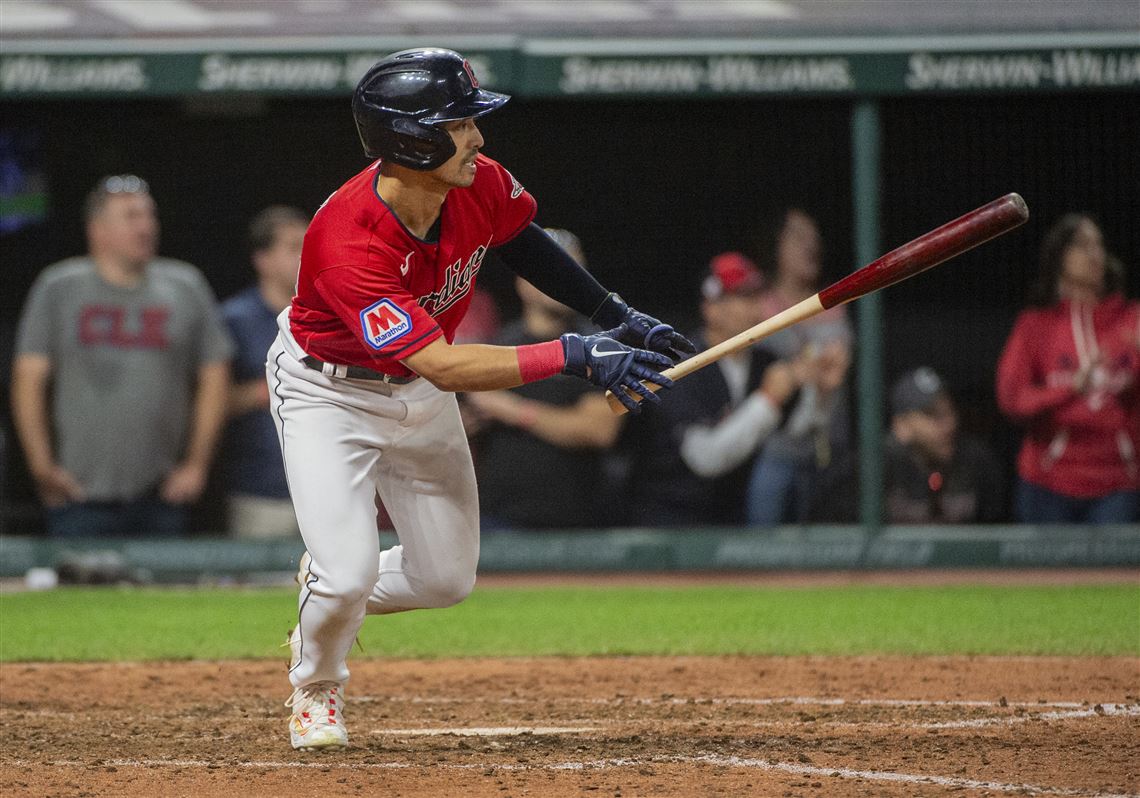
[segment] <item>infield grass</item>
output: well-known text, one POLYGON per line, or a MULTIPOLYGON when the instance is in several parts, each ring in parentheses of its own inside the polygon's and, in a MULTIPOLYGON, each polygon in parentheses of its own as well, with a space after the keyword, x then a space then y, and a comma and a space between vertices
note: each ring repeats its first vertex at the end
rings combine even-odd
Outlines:
MULTIPOLYGON (((1140 587, 1127 584, 1071 587, 849 587, 794 589, 734 587, 609 587, 481 588, 457 608, 367 618, 360 636, 365 656, 424 657, 657 654, 665 655, 773 654, 777 655, 926 654, 1140 655, 1140 587)), ((17 593, 0 596, 0 661, 80 661, 178 659, 286 658, 280 646, 294 619, 296 594, 285 589, 62 589, 44 593, 17 593)))

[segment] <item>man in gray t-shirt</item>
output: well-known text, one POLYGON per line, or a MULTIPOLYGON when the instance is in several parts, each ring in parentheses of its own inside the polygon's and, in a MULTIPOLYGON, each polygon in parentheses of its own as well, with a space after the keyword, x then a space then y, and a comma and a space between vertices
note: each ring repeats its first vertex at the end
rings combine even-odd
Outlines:
POLYGON ((186 529, 186 507, 200 496, 225 412, 232 344, 210 289, 200 272, 189 264, 156 257, 158 225, 154 202, 144 182, 133 175, 104 178, 88 197, 85 211, 90 256, 69 259, 46 268, 33 287, 21 317, 12 385, 14 419, 32 477, 48 512, 48 529, 53 536, 181 535, 186 529))

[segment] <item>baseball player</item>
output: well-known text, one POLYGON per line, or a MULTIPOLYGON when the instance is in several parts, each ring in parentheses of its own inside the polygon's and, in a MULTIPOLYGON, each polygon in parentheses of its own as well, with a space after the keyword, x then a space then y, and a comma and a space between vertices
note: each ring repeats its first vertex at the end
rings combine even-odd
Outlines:
POLYGON ((657 401, 638 381, 672 385, 659 371, 693 345, 668 325, 633 309, 599 284, 533 222, 536 202, 502 166, 479 153, 484 142, 475 119, 502 106, 510 97, 481 89, 467 61, 448 49, 414 49, 396 53, 378 62, 362 78, 353 95, 353 114, 366 155, 374 162, 338 189, 318 210, 305 236, 296 296, 279 318, 279 336, 267 355, 267 377, 290 489, 307 552, 301 561, 298 623, 291 635, 291 743, 296 749, 336 749, 348 744, 343 715, 346 657, 366 615, 455 605, 473 589, 479 549, 479 512, 473 466, 453 392, 503 389, 565 373, 580 377, 627 400, 623 386, 657 401), (557 340, 517 347, 451 343, 483 261, 491 247, 519 275, 609 331, 593 335, 566 334, 557 340), (375 521, 377 493, 394 523, 400 544, 381 553, 375 521))

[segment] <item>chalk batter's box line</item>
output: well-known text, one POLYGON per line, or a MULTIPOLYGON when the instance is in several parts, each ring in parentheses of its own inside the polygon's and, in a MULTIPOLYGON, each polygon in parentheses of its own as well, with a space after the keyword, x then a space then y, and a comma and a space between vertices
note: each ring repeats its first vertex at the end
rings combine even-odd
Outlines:
POLYGON ((1094 707, 1098 702, 1052 701, 933 700, 919 699, 849 699, 830 697, 794 696, 762 698, 721 698, 666 696, 656 697, 572 698, 565 697, 549 698, 508 698, 389 695, 381 696, 360 695, 352 698, 353 703, 459 704, 468 703, 490 703, 508 705, 550 704, 643 705, 776 705, 916 707, 979 708, 1007 707, 1020 708, 1081 709, 1094 707))
MULTIPOLYGON (((1069 798, 1140 798, 1137 794, 1094 791, 1019 783, 1010 783, 946 776, 820 766, 770 760, 706 754, 695 756, 663 756, 539 764, 455 763, 431 762, 430 769, 493 772, 595 771, 651 765, 707 765, 715 767, 743 768, 813 777, 851 779, 902 784, 933 785, 966 789, 981 789, 1012 793, 1058 796, 1069 798)), ((307 769, 360 771, 411 770, 427 766, 410 763, 338 763, 322 756, 314 762, 258 761, 231 763, 219 763, 207 760, 141 760, 125 759, 101 760, 100 765, 124 768, 174 767, 178 768, 307 769)), ((45 764, 61 767, 89 768, 89 763, 72 760, 37 762, 26 760, 13 760, 6 763, 8 767, 41 767, 45 764)))
MULTIPOLYGON (((1097 708, 1006 716, 994 716, 955 721, 920 722, 894 721, 889 722, 875 721, 786 720, 756 721, 737 719, 716 719, 717 726, 736 728, 785 728, 806 726, 833 729, 907 729, 926 730, 972 728, 981 728, 989 726, 1015 725, 1028 722, 1068 720, 1104 716, 1140 716, 1140 705, 1097 704, 1097 708)), ((565 725, 558 727, 528 727, 516 725, 497 727, 436 727, 430 726, 400 729, 379 728, 372 731, 371 735, 392 737, 411 736, 507 736, 521 734, 584 734, 589 732, 625 728, 640 729, 656 723, 656 719, 638 719, 617 720, 588 718, 563 719, 565 725)), ((669 726, 692 726, 707 725, 710 721, 706 718, 694 719, 668 719, 669 726)))

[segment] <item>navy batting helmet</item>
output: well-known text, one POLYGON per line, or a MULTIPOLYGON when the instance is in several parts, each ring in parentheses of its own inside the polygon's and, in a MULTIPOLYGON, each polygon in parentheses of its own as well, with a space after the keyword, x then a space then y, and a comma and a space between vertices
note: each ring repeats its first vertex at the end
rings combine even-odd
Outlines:
POLYGON ((442 165, 456 152, 450 134, 436 127, 440 123, 481 116, 505 104, 510 96, 481 89, 468 62, 456 52, 446 49, 420 48, 397 52, 382 59, 368 70, 356 87, 352 103, 353 115, 366 155, 370 158, 379 158, 417 170, 430 170, 442 165))

